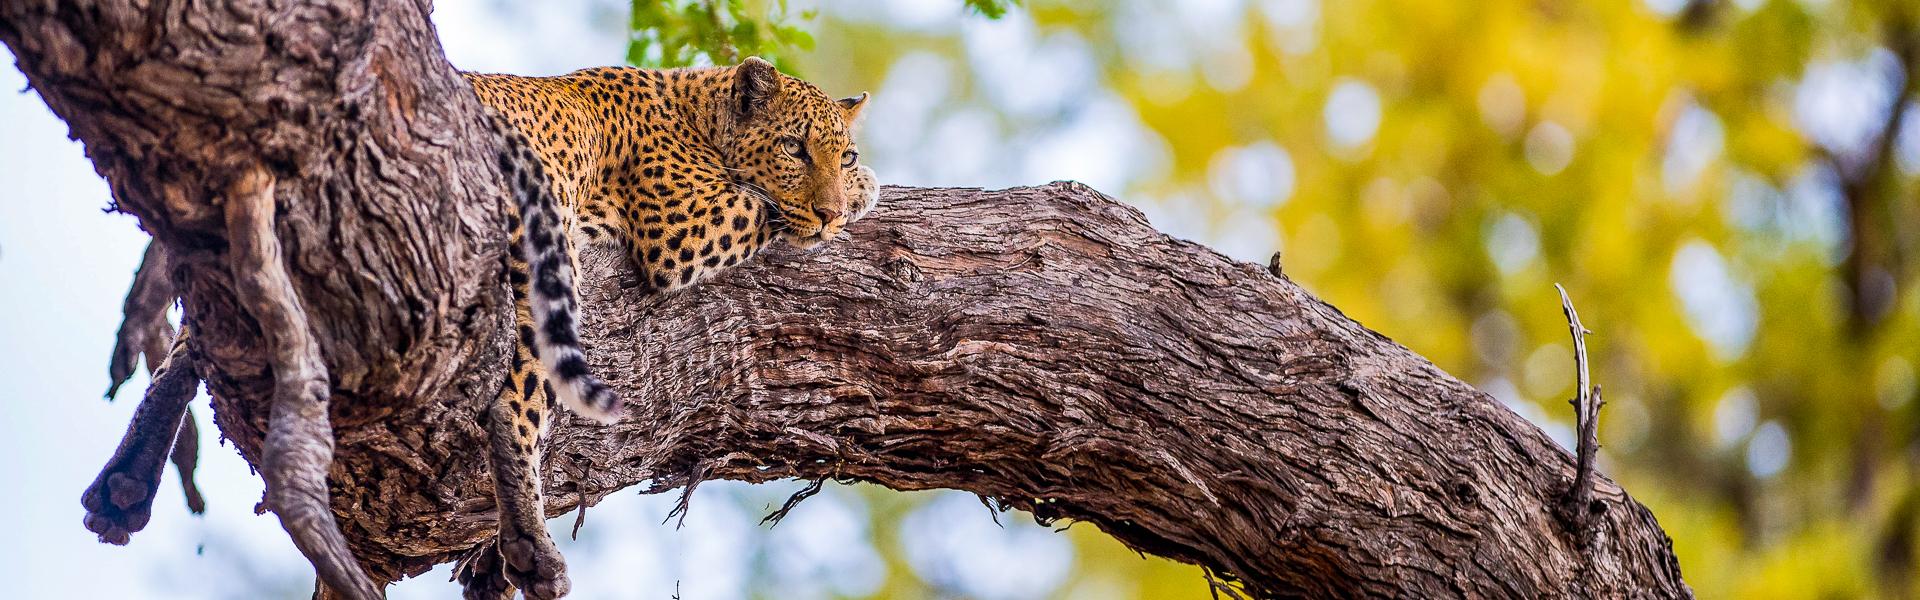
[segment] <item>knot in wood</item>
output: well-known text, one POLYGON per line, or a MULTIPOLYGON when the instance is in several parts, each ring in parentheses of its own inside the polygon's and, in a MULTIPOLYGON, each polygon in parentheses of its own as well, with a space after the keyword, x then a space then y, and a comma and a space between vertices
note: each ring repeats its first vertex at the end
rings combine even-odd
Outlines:
POLYGON ((1473 504, 1478 500, 1479 494, 1472 484, 1464 480, 1455 480, 1452 485, 1452 492, 1454 497, 1458 500, 1464 503, 1473 504))
POLYGON ((925 277, 922 271, 912 259, 905 256, 897 256, 884 263, 883 269, 889 277, 900 283, 916 283, 924 281, 925 277))

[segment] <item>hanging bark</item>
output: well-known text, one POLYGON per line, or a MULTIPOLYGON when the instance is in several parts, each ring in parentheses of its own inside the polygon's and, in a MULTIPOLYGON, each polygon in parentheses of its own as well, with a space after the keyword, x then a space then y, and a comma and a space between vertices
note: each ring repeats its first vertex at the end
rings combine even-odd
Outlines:
MULTIPOLYGON (((1044 520, 1087 521, 1137 549, 1200 565, 1259 596, 1687 597, 1669 542, 1650 513, 1605 477, 1594 478, 1590 519, 1558 519, 1574 471, 1572 459, 1532 425, 1389 339, 1363 328, 1281 276, 1155 232, 1137 212, 1076 183, 1002 191, 888 188, 880 209, 821 252, 778 250, 694 290, 646 297, 616 251, 585 251, 585 339, 596 368, 628 398, 628 418, 611 427, 562 418, 547 451, 550 515, 636 485, 661 492, 713 479, 870 481, 896 489, 959 488, 1044 520)), ((383 582, 418 573, 488 540, 495 529, 479 414, 502 383, 509 345, 503 271, 505 208, 474 99, 444 60, 419 2, 140 2, 0 0, 0 36, 51 108, 69 123, 115 194, 165 248, 195 330, 194 363, 214 394, 216 422, 249 462, 259 464, 274 383, 261 330, 235 298, 221 195, 249 165, 264 165, 275 176, 276 236, 329 380, 335 460, 329 473, 334 515, 368 572, 383 582)))

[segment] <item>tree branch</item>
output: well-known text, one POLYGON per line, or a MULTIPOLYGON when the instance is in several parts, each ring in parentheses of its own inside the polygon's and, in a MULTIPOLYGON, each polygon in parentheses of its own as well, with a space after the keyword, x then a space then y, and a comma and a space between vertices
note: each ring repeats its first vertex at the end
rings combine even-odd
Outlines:
POLYGON ((581 484, 590 499, 643 480, 657 492, 715 477, 753 481, 789 478, 870 481, 898 489, 958 488, 1049 520, 1091 521, 1132 547, 1231 573, 1258 596, 1382 594, 1524 596, 1621 592, 1685 595, 1664 536, 1647 512, 1601 475, 1593 474, 1593 501, 1612 507, 1593 522, 1597 542, 1585 550, 1552 519, 1574 470, 1568 456, 1528 423, 1389 340, 1361 327, 1283 278, 1154 231, 1132 210, 1075 183, 1005 191, 888 189, 882 210, 854 227, 850 240, 813 254, 785 252, 686 293, 652 300, 628 289, 618 253, 596 252, 586 258, 588 272, 623 274, 588 285, 588 339, 598 369, 635 401, 629 419, 612 429, 563 427, 549 455, 560 472, 592 472, 581 484))
MULTIPOLYGON (((897 489, 961 488, 1039 518, 1089 521, 1135 549, 1201 565, 1258 597, 1391 595, 1420 597, 1689 596, 1667 540, 1650 513, 1598 474, 1593 499, 1611 507, 1595 520, 1588 546, 1554 523, 1554 509, 1574 471, 1570 457, 1524 420, 1390 340, 1360 326, 1282 277, 1154 231, 1136 211, 1075 183, 997 192, 888 188, 880 209, 822 252, 775 251, 708 284, 662 298, 644 295, 617 251, 586 252, 586 341, 595 366, 631 400, 628 419, 610 428, 562 418, 547 449, 551 516, 635 484, 655 493, 718 478, 869 481, 897 489)), ((289 4, 0 0, 0 36, 51 107, 69 122, 126 210, 137 214, 176 262, 198 366, 214 396, 218 426, 250 462, 260 465, 274 387, 267 342, 285 331, 244 308, 227 265, 238 250, 222 224, 221 189, 250 163, 270 167, 280 208, 271 228, 328 379, 335 454, 328 476, 332 509, 353 551, 376 582, 420 573, 490 538, 495 520, 478 416, 502 383, 508 358, 503 203, 474 98, 445 63, 417 2, 336 0, 289 4)))

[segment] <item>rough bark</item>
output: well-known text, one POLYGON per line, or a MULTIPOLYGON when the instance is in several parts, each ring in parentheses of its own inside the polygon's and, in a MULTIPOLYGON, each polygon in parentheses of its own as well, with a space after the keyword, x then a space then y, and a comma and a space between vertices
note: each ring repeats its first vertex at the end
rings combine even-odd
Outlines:
MULTIPOLYGON (((1043 518, 1091 522, 1133 548, 1204 566, 1261 596, 1557 597, 1688 596, 1667 539, 1650 513, 1604 476, 1597 481, 1591 530, 1573 532, 1555 516, 1573 474, 1572 459, 1531 424, 1402 347, 1352 321, 1281 276, 1155 232, 1136 212, 1080 185, 996 191, 888 188, 880 209, 822 252, 775 251, 708 284, 665 297, 645 297, 614 251, 586 251, 586 341, 595 365, 630 401, 627 420, 607 428, 563 418, 548 449, 550 514, 637 484, 659 492, 710 480, 841 479, 904 489, 959 488, 1043 518)), ((265 334, 235 299, 220 195, 248 165, 265 164, 276 178, 277 239, 327 373, 335 444, 331 506, 356 554, 377 581, 417 574, 490 538, 495 526, 478 416, 501 383, 507 359, 503 200, 473 99, 441 56, 422 4, 384 1, 138 3, 0 0, 0 36, 49 105, 70 124, 124 209, 138 216, 171 258, 222 433, 257 466, 274 388, 265 334)))

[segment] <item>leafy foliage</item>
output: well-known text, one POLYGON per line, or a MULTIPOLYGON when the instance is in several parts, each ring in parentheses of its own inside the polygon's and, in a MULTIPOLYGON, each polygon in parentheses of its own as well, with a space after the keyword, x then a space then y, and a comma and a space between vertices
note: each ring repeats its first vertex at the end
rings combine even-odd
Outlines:
POLYGON ((991 19, 998 19, 1005 15, 1007 10, 1018 3, 1018 0, 965 0, 966 7, 976 13, 991 19))
POLYGON ((808 51, 815 45, 811 34, 793 21, 811 21, 816 11, 791 12, 787 0, 633 0, 630 38, 626 60, 632 64, 651 67, 674 67, 736 63, 747 56, 759 56, 782 66, 781 55, 793 50, 808 51))
MULTIPOLYGON (((631 32, 626 59, 632 65, 660 68, 734 63, 748 56, 759 56, 791 71, 793 65, 780 59, 791 52, 813 50, 814 38, 802 24, 815 20, 817 10, 790 11, 788 0, 632 0, 631 32)), ((969 11, 990 19, 1002 18, 1010 8, 1018 5, 1019 0, 961 0, 969 11)))

